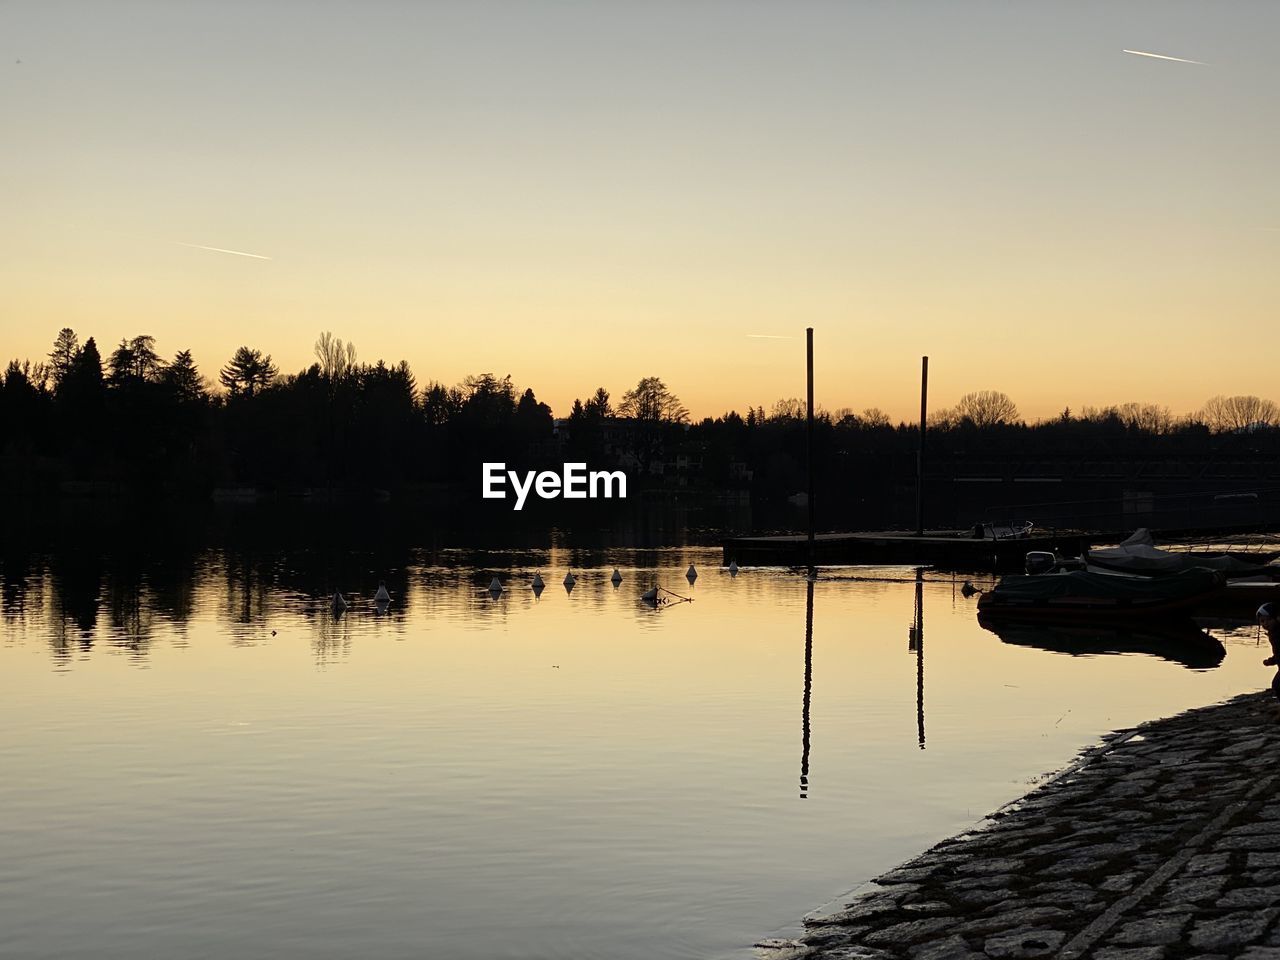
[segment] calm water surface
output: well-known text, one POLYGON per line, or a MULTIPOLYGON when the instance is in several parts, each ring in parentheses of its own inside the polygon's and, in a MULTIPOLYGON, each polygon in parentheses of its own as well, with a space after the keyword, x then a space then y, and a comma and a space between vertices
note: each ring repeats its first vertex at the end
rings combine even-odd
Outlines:
POLYGON ((343 583, 353 607, 335 620, 323 598, 331 582, 300 587, 284 561, 245 563, 211 552, 177 572, 159 566, 124 579, 90 567, 35 563, 5 582, 0 668, 0 952, 5 958, 572 958, 746 958, 757 939, 795 934, 798 918, 1018 795, 1106 731, 1267 685, 1252 631, 1215 629, 1229 655, 1208 670, 1142 654, 1078 656, 1007 643, 981 627, 949 575, 925 572, 922 645, 913 638, 916 589, 913 569, 833 569, 813 586, 783 569, 748 569, 730 578, 712 549, 595 554, 435 554, 390 573, 369 566, 343 583), (694 599, 654 610, 637 598, 655 582, 694 599), (381 615, 370 601, 380 575, 392 582, 393 604, 381 615), (569 563, 588 563, 571 594, 560 584, 569 563), (496 573, 509 587, 496 601, 484 588, 496 573), (548 582, 539 598, 527 586, 537 568, 548 582), (683 577, 690 561, 702 571, 693 587, 683 577))

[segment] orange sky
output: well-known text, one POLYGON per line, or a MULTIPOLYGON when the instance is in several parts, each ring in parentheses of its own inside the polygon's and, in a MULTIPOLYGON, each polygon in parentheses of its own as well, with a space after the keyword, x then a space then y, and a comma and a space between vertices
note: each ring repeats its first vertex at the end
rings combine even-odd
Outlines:
POLYGON ((732 4, 477 4, 312 6, 282 2, 255 9, 204 4, 7 4, 0 13, 0 88, 9 145, 0 155, 0 180, 10 186, 0 244, 0 356, 42 356, 64 324, 105 344, 149 332, 166 355, 189 346, 208 377, 244 342, 271 353, 287 372, 304 367, 320 330, 354 341, 361 359, 408 359, 421 381, 508 372, 560 412, 601 384, 618 396, 644 375, 659 374, 699 417, 803 394, 803 327, 817 328, 819 402, 826 408, 880 406, 896 417, 914 417, 920 354, 931 354, 933 407, 974 389, 1004 389, 1030 418, 1078 407, 1147 399, 1189 412, 1215 393, 1255 393, 1278 400, 1271 347, 1280 288, 1280 221, 1274 172, 1280 137, 1273 118, 1280 71, 1269 45, 1280 24, 1274 5, 732 4), (1127 55, 1125 47, 1202 60, 1199 66, 1127 55), (258 260, 184 244, 256 253, 258 260))

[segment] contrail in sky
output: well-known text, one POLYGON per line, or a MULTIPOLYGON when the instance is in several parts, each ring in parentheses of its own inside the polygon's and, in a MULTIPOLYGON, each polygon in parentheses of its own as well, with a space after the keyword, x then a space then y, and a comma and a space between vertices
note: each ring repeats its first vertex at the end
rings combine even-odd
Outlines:
POLYGON ((1205 62, 1191 59, 1187 59, 1128 49, 1124 49, 1123 52, 1134 55, 1153 58, 1190 64, 1207 65, 1205 62))
POLYGON ((186 247, 258 259, 265 260, 271 260, 271 257, 257 254, 209 246, 178 241, 171 241, 179 245, 186 247))
POLYGON ((748 334, 747 337, 753 339, 793 339, 795 338, 792 336, 772 335, 748 334))

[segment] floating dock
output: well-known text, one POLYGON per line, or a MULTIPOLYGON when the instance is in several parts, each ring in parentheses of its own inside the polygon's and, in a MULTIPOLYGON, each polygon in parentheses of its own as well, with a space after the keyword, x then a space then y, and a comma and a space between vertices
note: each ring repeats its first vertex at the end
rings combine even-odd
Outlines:
POLYGON ((1123 538, 1124 534, 1074 532, 1036 533, 1027 538, 994 540, 977 538, 966 532, 930 531, 921 537, 909 532, 884 532, 833 533, 817 534, 814 539, 813 556, 809 556, 808 536, 804 534, 735 537, 722 540, 724 564, 736 560, 739 565, 774 565, 803 566, 811 561, 816 564, 866 564, 923 565, 972 570, 1022 569, 1028 551, 1051 551, 1063 556, 1077 557, 1095 543, 1114 542, 1123 538))

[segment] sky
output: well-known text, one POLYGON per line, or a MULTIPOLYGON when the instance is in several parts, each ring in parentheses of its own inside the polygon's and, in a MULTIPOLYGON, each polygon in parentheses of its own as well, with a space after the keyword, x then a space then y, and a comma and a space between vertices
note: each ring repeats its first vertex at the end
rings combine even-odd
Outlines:
POLYGON ((1280 126, 1277 122, 1279 5, 1272 2, 564 2, 63 2, 0 1, 0 198, 0 359, 44 356, 63 325, 106 345, 145 332, 166 356, 189 347, 208 378, 244 343, 270 353, 287 373, 307 367, 321 330, 355 343, 360 360, 408 360, 421 382, 507 372, 560 413, 602 384, 617 397, 643 376, 660 375, 698 418, 804 395, 804 328, 815 328, 817 403, 826 409, 880 407, 899 419, 916 415, 920 355, 930 355, 930 407, 949 406, 968 390, 1004 390, 1031 419, 1085 406, 1149 400, 1189 413, 1214 394, 1251 393, 1280 400, 1274 332, 1280 296, 1280 126), (1125 53, 1126 48, 1202 62, 1186 63, 1125 53))

